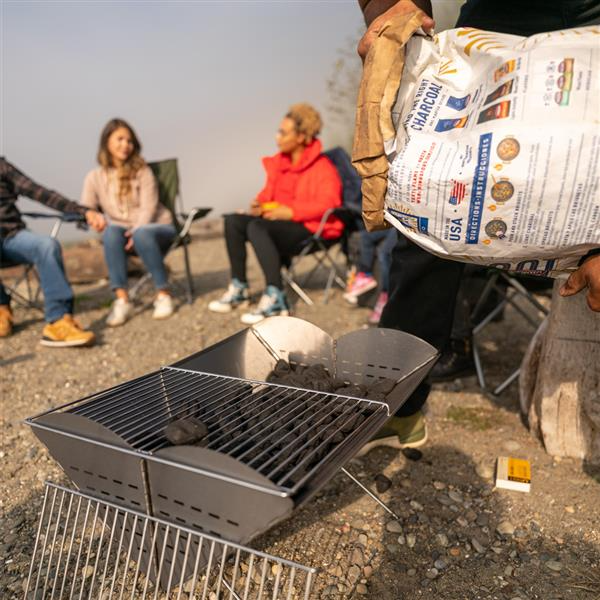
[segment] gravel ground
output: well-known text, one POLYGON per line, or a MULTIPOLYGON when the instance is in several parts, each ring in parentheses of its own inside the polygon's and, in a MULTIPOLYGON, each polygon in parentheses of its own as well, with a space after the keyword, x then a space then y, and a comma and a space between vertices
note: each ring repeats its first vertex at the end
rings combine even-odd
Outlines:
MULTIPOLYGON (((401 518, 396 522, 340 472, 308 505, 252 544, 255 548, 321 568, 314 597, 398 599, 489 599, 590 600, 600 598, 600 470, 570 459, 552 459, 530 435, 519 417, 516 384, 496 400, 480 392, 474 377, 436 386, 428 404, 429 441, 419 461, 411 460, 398 451, 379 449, 351 462, 348 469, 372 489, 383 473, 391 485, 381 496, 401 518), (495 457, 508 454, 530 459, 534 473, 530 494, 493 489, 492 480, 495 457)), ((26 417, 140 375, 207 347, 241 329, 237 314, 215 316, 207 311, 207 303, 218 296, 227 281, 227 262, 222 239, 215 235, 200 235, 192 247, 197 296, 193 305, 181 304, 172 320, 153 322, 148 309, 141 307, 135 317, 121 329, 106 329, 103 322, 110 296, 106 283, 76 286, 78 316, 99 335, 99 344, 87 350, 47 349, 38 344, 43 323, 36 312, 16 309, 16 334, 0 343, 2 414, 0 564, 0 598, 21 598, 35 536, 37 514, 41 506, 43 480, 66 482, 63 474, 22 421, 26 417)), ((502 322, 493 324, 484 340, 483 352, 492 385, 516 367, 531 332, 511 309, 502 322)), ((315 323, 335 337, 366 325, 367 308, 348 308, 337 290, 328 304, 296 305, 294 315, 315 323)), ((260 290, 257 266, 252 259, 250 276, 254 289, 260 290)), ((170 261, 175 280, 182 276, 179 256, 170 261)), ((319 290, 310 291, 318 300, 319 290)))

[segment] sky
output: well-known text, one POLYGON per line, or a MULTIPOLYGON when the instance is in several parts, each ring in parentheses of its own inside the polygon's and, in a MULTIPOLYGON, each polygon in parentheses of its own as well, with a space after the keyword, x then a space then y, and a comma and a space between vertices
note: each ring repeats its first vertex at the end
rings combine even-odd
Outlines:
MULTIPOLYGON (((54 1, 0 0, 0 153, 35 180, 77 201, 85 174, 96 165, 95 158, 100 131, 111 117, 121 117, 131 123, 142 143, 144 157, 149 161, 175 157, 179 162, 182 196, 185 207, 212 206, 215 216, 247 204, 261 188, 264 178, 260 157, 275 153, 274 135, 281 118, 292 103, 306 100, 321 110, 325 125, 321 140, 327 148, 346 138, 354 123, 336 121, 326 108, 332 99, 326 88, 341 50, 345 50, 347 70, 361 69, 352 49, 364 26, 356 0, 240 1, 54 1)), ((455 12, 456 0, 439 0, 437 17, 444 22, 447 13, 455 12)), ((60 236, 67 239, 80 235, 70 225, 60 236)), ((21 199, 21 211, 41 207, 21 199)))

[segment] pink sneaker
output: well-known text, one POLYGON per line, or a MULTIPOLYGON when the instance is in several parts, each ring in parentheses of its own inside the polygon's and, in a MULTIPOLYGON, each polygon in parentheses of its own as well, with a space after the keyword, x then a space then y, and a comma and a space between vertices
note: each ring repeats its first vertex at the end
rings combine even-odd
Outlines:
POLYGON ((389 297, 387 292, 381 292, 378 297, 374 308, 370 315, 369 314, 368 322, 373 325, 377 325, 381 318, 382 312, 384 308, 387 303, 389 297))
POLYGON ((373 276, 360 272, 359 272, 354 279, 346 292, 343 296, 345 300, 352 304, 356 304, 359 296, 377 287, 377 282, 373 276))

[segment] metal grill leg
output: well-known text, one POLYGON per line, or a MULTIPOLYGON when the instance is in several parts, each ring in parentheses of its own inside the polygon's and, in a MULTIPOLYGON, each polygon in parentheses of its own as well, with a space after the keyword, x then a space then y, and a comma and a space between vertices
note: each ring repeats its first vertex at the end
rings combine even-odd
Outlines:
POLYGON ((342 472, 347 476, 366 493, 377 503, 383 508, 398 521, 401 518, 386 505, 377 495, 372 492, 365 486, 355 477, 349 472, 345 468, 341 468, 342 472))

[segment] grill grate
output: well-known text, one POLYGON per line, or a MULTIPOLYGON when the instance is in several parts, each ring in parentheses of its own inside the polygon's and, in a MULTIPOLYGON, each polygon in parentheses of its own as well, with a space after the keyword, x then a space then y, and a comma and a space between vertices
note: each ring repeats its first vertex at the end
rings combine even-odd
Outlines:
POLYGON ((207 448, 229 456, 249 466, 286 492, 294 492, 342 442, 358 427, 374 419, 380 420, 388 411, 387 404, 345 396, 169 367, 158 371, 91 396, 69 407, 66 411, 98 422, 118 435, 136 450, 151 454, 171 445, 164 435, 164 429, 174 419, 195 417, 203 421, 208 428, 207 448))
POLYGON ((75 598, 96 598, 104 600, 129 598, 138 600, 155 599, 168 600, 218 598, 224 600, 305 600, 309 598, 316 570, 204 534, 96 499, 51 483, 46 483, 45 494, 28 578, 24 595, 25 600, 75 598))

